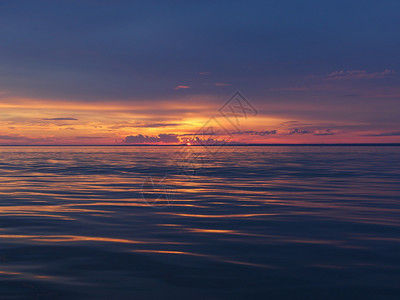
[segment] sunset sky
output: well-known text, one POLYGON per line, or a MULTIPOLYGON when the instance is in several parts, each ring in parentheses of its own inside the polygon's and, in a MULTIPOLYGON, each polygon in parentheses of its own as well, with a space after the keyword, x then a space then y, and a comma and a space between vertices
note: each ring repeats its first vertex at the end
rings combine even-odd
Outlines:
POLYGON ((240 121, 240 128, 229 127, 230 141, 245 143, 387 143, 400 142, 400 1, 297 1, 282 0, 278 1, 147 1, 138 4, 134 1, 0 1, 0 145, 66 144, 118 144, 130 142, 161 143, 175 143, 195 135, 213 116, 224 121, 218 109, 239 90, 258 113, 240 121))

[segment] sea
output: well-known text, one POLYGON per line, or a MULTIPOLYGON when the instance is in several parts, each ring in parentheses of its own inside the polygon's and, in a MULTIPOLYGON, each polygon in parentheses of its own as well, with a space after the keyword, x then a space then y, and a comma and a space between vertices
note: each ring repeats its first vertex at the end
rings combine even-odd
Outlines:
POLYGON ((0 299, 301 299, 400 299, 400 146, 329 146, 224 146, 218 147, 184 146, 0 146, 0 299))

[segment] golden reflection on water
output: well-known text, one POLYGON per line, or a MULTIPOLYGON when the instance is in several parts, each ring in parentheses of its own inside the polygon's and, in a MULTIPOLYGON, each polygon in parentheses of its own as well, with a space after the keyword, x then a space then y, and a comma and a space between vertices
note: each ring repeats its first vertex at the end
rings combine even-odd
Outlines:
POLYGON ((30 272, 20 272, 8 270, 0 270, 0 279, 2 274, 5 277, 10 277, 10 275, 15 281, 15 278, 20 278, 25 280, 28 279, 37 279, 41 280, 54 281, 66 282, 70 279, 68 279, 64 277, 56 276, 44 275, 40 275, 30 272))
POLYGON ((201 218, 246 218, 250 217, 267 216, 273 216, 278 214, 266 214, 268 213, 262 214, 228 214, 224 215, 206 214, 188 214, 172 213, 158 212, 158 214, 164 214, 178 216, 186 217, 201 218))
POLYGON ((0 235, 0 239, 24 239, 32 241, 45 242, 80 242, 84 241, 93 242, 121 243, 126 244, 166 244, 170 245, 179 244, 188 244, 183 242, 176 242, 170 241, 166 242, 162 241, 142 241, 126 239, 122 239, 102 237, 87 236, 67 235, 11 235, 13 234, 5 235, 0 235))
MULTIPOLYGON (((49 280, 68 280, 45 271, 53 266, 45 260, 61 248, 79 250, 66 259, 66 265, 79 258, 79 251, 97 251, 98 260, 105 263, 112 257, 128 253, 135 258, 155 257, 154 266, 160 261, 167 261, 170 267, 181 263, 180 258, 204 260, 208 263, 222 263, 249 268, 303 270, 306 275, 309 267, 327 270, 352 269, 358 264, 380 266, 387 264, 378 259, 381 252, 388 248, 387 257, 395 256, 392 251, 400 240, 396 235, 400 227, 398 199, 400 192, 399 171, 396 151, 379 157, 371 150, 330 149, 243 147, 210 158, 203 152, 204 168, 189 180, 185 176, 177 175, 170 160, 164 161, 159 158, 168 157, 169 147, 77 148, 0 148, 0 191, 1 243, 11 249, 43 247, 44 251, 27 258, 23 249, 11 263, 0 270, 1 276, 17 276, 49 280), (150 175, 158 179, 163 177, 168 174, 166 184, 174 189, 174 198, 158 207, 147 204, 141 196, 143 181, 150 175), (345 259, 350 254, 361 261, 351 262, 345 259), (29 266, 37 268, 37 272, 29 272, 29 266), (26 268, 21 266, 21 261, 26 262, 26 268), (374 255, 366 256, 365 250, 374 255)), ((103 272, 116 266, 100 266, 96 272, 103 272)), ((132 270, 139 265, 133 258, 132 270)), ((218 275, 218 266, 210 270, 218 275)), ((162 187, 155 194, 162 192, 162 187)))

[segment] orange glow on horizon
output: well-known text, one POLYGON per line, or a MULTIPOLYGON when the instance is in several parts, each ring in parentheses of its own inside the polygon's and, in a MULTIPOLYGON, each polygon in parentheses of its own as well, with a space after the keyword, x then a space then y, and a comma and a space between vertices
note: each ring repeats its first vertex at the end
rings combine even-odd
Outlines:
MULTIPOLYGON (((82 145, 122 144, 127 136, 143 135, 155 138, 161 134, 169 134, 176 135, 180 141, 188 146, 195 144, 189 139, 204 126, 217 111, 216 105, 211 102, 217 100, 210 97, 205 97, 205 102, 200 102, 194 97, 187 100, 183 109, 181 99, 174 101, 158 101, 156 111, 153 102, 135 100, 134 105, 128 102, 119 101, 87 102, 77 101, 17 98, 7 98, 3 98, 0 105, 2 112, 0 119, 0 145, 33 145, 37 144, 56 145, 82 145)), ((360 142, 399 142, 398 136, 372 136, 377 131, 369 131, 364 137, 360 132, 354 131, 339 130, 334 132, 317 132, 317 134, 290 134, 296 124, 290 125, 291 119, 275 117, 271 115, 263 115, 259 113, 257 116, 241 120, 239 125, 240 131, 224 118, 219 116, 218 121, 223 127, 222 132, 229 131, 230 135, 216 137, 216 139, 239 143, 347 143, 360 142)), ((317 127, 321 120, 298 120, 313 129, 313 123, 317 127)), ((345 126, 358 126, 358 123, 341 123, 345 126)), ((153 144, 166 144, 161 141, 153 144)))

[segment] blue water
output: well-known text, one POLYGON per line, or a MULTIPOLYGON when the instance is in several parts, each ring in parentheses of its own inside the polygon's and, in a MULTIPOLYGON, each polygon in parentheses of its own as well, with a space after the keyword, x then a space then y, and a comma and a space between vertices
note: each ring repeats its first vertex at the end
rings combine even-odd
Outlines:
POLYGON ((0 299, 400 299, 400 147, 222 147, 217 151, 195 147, 143 147, 0 147, 0 299))

